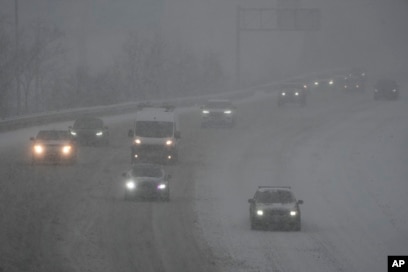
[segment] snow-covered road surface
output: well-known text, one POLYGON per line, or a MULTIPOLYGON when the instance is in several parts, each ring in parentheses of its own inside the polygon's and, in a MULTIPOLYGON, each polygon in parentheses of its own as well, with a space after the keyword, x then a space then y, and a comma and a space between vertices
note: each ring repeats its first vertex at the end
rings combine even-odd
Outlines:
MULTIPOLYGON (((132 114, 105 118, 111 130, 111 146, 105 148, 83 147, 80 151, 78 164, 73 166, 42 165, 33 167, 28 164, 28 138, 35 135, 38 127, 0 134, 0 175, 1 179, 0 202, 0 267, 5 271, 124 271, 193 271, 275 271, 386 271, 387 255, 408 255, 406 244, 408 240, 408 172, 406 165, 408 158, 408 100, 392 102, 383 101, 373 102, 370 95, 312 94, 307 107, 301 108, 294 105, 278 108, 274 97, 260 94, 256 98, 239 105, 237 127, 233 129, 200 129, 198 109, 182 116, 181 124, 182 136, 179 165, 166 167, 173 176, 171 186, 172 199, 170 203, 141 202, 123 202, 123 185, 120 174, 130 166, 129 142, 127 131, 131 126, 132 114), (301 232, 269 231, 250 231, 247 199, 251 197, 258 185, 291 185, 297 197, 306 201, 302 207, 303 228, 301 232)), ((69 123, 62 123, 51 127, 67 128, 69 123)))

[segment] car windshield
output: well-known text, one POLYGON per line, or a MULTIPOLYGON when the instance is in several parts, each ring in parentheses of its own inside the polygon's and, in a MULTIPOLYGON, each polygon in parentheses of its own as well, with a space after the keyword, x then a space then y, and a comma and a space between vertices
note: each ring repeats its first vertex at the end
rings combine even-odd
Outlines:
POLYGON ((66 131, 40 131, 37 135, 36 139, 39 140, 46 140, 44 141, 51 140, 69 140, 70 138, 70 136, 68 132, 66 131))
POLYGON ((94 129, 103 127, 103 122, 101 119, 95 118, 83 118, 85 119, 80 119, 76 120, 74 124, 74 128, 81 129, 94 129))
POLYGON ((137 177, 160 177, 162 176, 162 172, 160 168, 159 167, 147 166, 136 166, 132 168, 132 176, 137 177))
POLYGON ((211 101, 206 104, 206 108, 213 109, 228 109, 232 108, 232 104, 230 102, 226 101, 211 101))
POLYGON ((294 202, 294 199, 291 193, 292 192, 281 190, 276 190, 272 191, 260 191, 256 192, 255 199, 257 202, 262 203, 289 203, 294 202))
POLYGON ((149 121, 137 121, 136 123, 135 136, 146 137, 161 138, 172 137, 173 133, 173 122, 150 121, 149 121))

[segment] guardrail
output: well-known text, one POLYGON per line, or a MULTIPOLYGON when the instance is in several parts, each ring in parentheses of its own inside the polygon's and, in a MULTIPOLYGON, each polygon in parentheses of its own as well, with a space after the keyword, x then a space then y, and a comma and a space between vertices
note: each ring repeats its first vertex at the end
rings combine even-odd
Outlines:
POLYGON ((100 116, 106 116, 123 114, 137 111, 137 105, 142 102, 147 102, 168 103, 178 107, 187 107, 205 103, 206 100, 210 98, 225 98, 233 100, 241 100, 252 96, 255 92, 260 91, 268 90, 268 92, 272 92, 276 91, 273 87, 278 85, 285 81, 297 79, 304 79, 308 77, 317 75, 319 73, 309 73, 309 74, 291 78, 271 83, 254 86, 250 88, 237 91, 233 91, 216 94, 171 99, 157 100, 141 101, 110 105, 59 111, 51 112, 2 120, 0 120, 0 132, 15 130, 27 127, 42 125, 55 122, 60 122, 73 120, 86 114, 90 114, 100 116))

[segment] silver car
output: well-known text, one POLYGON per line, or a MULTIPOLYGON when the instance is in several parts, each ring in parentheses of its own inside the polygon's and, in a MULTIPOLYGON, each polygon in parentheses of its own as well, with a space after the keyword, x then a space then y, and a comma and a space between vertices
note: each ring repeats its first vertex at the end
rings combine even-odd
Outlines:
POLYGON ((165 201, 170 201, 170 193, 169 180, 171 177, 170 175, 166 174, 164 169, 161 165, 142 163, 137 163, 132 166, 132 168, 122 174, 125 179, 125 200, 136 199, 157 199, 165 201))

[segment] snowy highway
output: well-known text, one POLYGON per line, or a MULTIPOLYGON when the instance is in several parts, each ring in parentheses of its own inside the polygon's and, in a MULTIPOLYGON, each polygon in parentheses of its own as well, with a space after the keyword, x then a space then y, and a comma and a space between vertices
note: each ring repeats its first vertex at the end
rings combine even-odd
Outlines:
MULTIPOLYGON (((104 118, 110 129, 112 138, 110 147, 84 147, 80 150, 78 163, 72 166, 30 165, 28 155, 29 137, 34 136, 39 128, 30 128, 1 134, 0 177, 0 271, 102 271, 232 272, 257 271, 267 272, 324 271, 386 271, 387 255, 408 255, 408 170, 406 166, 408 159, 408 102, 404 96, 398 101, 373 101, 370 93, 351 95, 331 93, 311 94, 307 107, 302 108, 292 104, 278 109, 275 96, 260 93, 254 98, 239 104, 237 126, 232 129, 200 129, 199 108, 182 111, 180 164, 165 168, 172 174, 170 203, 123 201, 124 188, 121 173, 130 168, 130 152, 127 131, 131 126, 133 114, 104 118), (291 185, 298 199, 302 200, 302 232, 270 231, 251 231, 249 225, 248 201, 258 185, 291 185)), ((71 123, 61 123, 47 127, 67 128, 71 123)))

